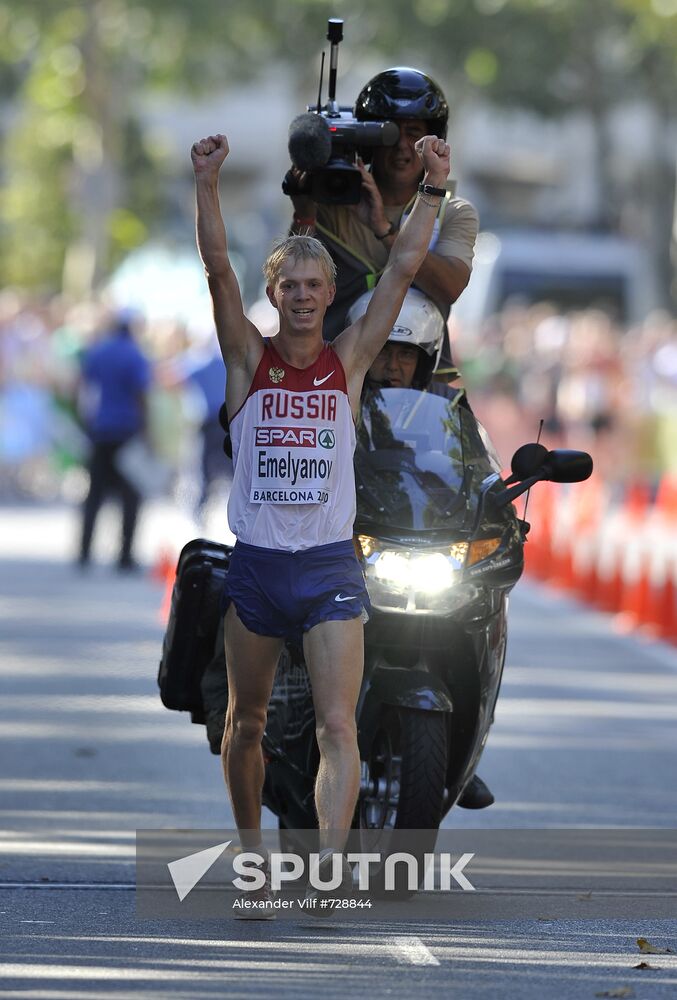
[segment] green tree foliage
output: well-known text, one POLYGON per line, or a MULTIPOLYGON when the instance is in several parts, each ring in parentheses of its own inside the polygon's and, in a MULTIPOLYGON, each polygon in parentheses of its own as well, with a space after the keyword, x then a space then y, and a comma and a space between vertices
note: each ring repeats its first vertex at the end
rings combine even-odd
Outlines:
POLYGON ((145 240, 153 225, 162 219, 166 206, 163 191, 172 168, 159 146, 145 143, 138 117, 138 96, 148 86, 169 86, 185 91, 195 85, 206 86, 216 78, 215 42, 211 40, 217 12, 215 4, 138 3, 110 0, 64 3, 19 0, 0 4, 0 51, 4 69, 0 77, 0 98, 4 99, 9 122, 2 135, 2 192, 0 198, 0 281, 49 290, 59 289, 65 274, 74 292, 86 292, 128 251, 145 240))
POLYGON ((431 69, 455 102, 468 93, 478 93, 499 104, 524 106, 544 115, 558 115, 577 107, 591 112, 601 133, 609 110, 628 98, 645 98, 665 123, 674 122, 673 106, 677 80, 677 0, 190 0, 0 0, 0 177, 0 280, 52 289, 60 287, 65 262, 67 275, 81 271, 94 284, 117 260, 165 220, 167 205, 164 194, 174 168, 160 146, 146 141, 139 122, 139 95, 157 87, 197 96, 228 83, 246 84, 266 66, 283 60, 294 68, 301 92, 313 95, 328 16, 344 17, 346 38, 340 65, 414 63, 431 69))

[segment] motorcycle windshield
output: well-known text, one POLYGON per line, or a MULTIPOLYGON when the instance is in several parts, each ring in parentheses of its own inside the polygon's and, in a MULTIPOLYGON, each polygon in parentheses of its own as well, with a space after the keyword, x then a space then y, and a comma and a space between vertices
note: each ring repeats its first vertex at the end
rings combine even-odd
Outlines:
POLYGON ((501 471, 485 433, 470 410, 461 404, 462 392, 455 393, 452 398, 412 389, 384 388, 371 391, 364 397, 358 426, 355 459, 358 523, 378 522, 394 529, 419 531, 469 527, 473 522, 479 487, 486 477, 501 471))

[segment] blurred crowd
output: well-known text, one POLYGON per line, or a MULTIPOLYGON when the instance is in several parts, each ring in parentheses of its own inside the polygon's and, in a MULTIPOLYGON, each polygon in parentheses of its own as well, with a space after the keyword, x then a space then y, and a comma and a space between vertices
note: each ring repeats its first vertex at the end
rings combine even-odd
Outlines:
POLYGON ((455 328, 451 338, 472 406, 483 420, 506 466, 514 449, 526 441, 535 440, 542 419, 541 441, 549 447, 564 447, 587 450, 593 455, 597 474, 618 491, 639 480, 654 490, 665 472, 677 472, 677 320, 663 312, 653 312, 640 325, 623 326, 602 310, 592 308, 562 313, 546 302, 532 305, 508 304, 501 313, 490 318, 478 332, 455 328))
POLYGON ((220 405, 224 399, 225 371, 212 329, 190 329, 182 322, 165 319, 149 322, 142 314, 94 301, 71 305, 56 297, 46 302, 28 298, 10 289, 0 293, 0 498, 4 502, 26 499, 81 501, 88 491, 87 463, 92 444, 87 430, 88 386, 81 369, 86 353, 122 326, 129 326, 134 340, 151 366, 151 384, 146 395, 146 437, 155 454, 171 472, 173 496, 197 516, 209 486, 219 475, 226 479, 230 470, 223 460, 222 433, 215 433, 220 405))
MULTIPOLYGON (((593 454, 597 470, 612 485, 642 478, 655 487, 664 471, 677 471, 677 320, 657 311, 639 325, 625 328, 599 309, 563 313, 548 304, 527 305, 514 302, 475 331, 463 329, 452 320, 452 345, 471 403, 488 430, 506 467, 513 449, 525 441, 534 440, 543 419, 542 441, 549 446, 584 448, 593 454)), ((59 299, 39 302, 8 289, 0 293, 0 497, 4 502, 32 498, 79 501, 85 496, 88 440, 84 430, 80 366, 84 351, 114 326, 117 312, 97 301, 70 305, 59 299)), ((138 315, 133 323, 135 340, 151 363, 153 375, 148 398, 148 435, 154 451, 171 468, 174 493, 197 512, 211 480, 228 473, 221 457, 218 407, 223 398, 224 374, 211 330, 192 330, 176 320, 149 321, 138 315), (208 452, 213 458, 213 468, 203 463, 208 452)))

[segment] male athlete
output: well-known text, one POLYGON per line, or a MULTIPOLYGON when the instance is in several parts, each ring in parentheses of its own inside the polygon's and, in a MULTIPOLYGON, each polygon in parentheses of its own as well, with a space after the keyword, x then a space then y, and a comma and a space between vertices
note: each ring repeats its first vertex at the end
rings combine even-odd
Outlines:
MULTIPOLYGON (((229 698, 222 752, 224 774, 243 848, 263 854, 260 829, 264 767, 261 745, 275 672, 286 635, 301 634, 313 695, 320 760, 315 791, 321 846, 320 878, 326 880, 334 869, 332 853, 343 851, 359 792, 360 772, 355 713, 363 670, 363 617, 370 604, 352 541, 355 501, 353 462, 356 418, 365 374, 387 339, 409 287, 427 251, 450 167, 449 145, 437 136, 425 136, 415 144, 425 174, 413 210, 398 234, 385 269, 364 315, 328 345, 322 339, 323 317, 335 293, 333 260, 314 237, 292 236, 281 242, 264 263, 268 299, 278 311, 280 328, 275 337, 266 341, 244 314, 239 286, 229 258, 218 192, 219 171, 229 152, 227 138, 219 133, 196 142, 191 149, 197 200, 197 241, 211 293, 217 334, 227 371, 226 402, 233 448, 234 478, 228 506, 229 523, 236 539, 226 586, 227 607, 224 624, 229 698)), ((351 880, 350 867, 343 858, 344 883, 351 880)))

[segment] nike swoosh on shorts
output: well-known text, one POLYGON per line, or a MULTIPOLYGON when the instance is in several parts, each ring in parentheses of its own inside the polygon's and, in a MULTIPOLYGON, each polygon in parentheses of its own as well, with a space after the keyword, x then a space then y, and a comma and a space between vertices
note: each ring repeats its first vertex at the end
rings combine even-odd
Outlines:
POLYGON ((353 595, 345 597, 342 597, 339 593, 334 598, 335 602, 343 602, 351 600, 357 599, 357 595, 353 595))
POLYGON ((332 372, 320 379, 314 378, 312 383, 316 386, 319 386, 328 380, 335 372, 334 369, 332 372))

